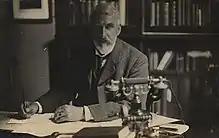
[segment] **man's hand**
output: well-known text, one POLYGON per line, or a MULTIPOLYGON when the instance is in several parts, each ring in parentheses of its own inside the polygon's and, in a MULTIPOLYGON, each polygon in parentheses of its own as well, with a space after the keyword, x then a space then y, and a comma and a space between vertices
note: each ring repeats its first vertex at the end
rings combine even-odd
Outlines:
POLYGON ((37 103, 25 101, 25 102, 21 104, 21 111, 19 112, 19 116, 25 119, 29 118, 33 115, 37 113, 39 109, 39 107, 37 103))
POLYGON ((83 108, 84 107, 78 107, 71 105, 64 105, 59 107, 58 107, 55 112, 54 115, 53 121, 56 123, 68 122, 73 121, 79 121, 83 119, 84 119, 83 108))

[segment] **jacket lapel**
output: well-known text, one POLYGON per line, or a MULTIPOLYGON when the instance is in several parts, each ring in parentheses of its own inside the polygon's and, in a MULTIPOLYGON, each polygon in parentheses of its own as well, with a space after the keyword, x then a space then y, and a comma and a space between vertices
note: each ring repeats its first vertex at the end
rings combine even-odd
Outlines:
POLYGON ((91 64, 89 66, 88 76, 89 90, 91 90, 93 77, 95 66, 96 62, 95 64, 95 57, 94 50, 91 51, 93 52, 92 55, 86 60, 89 61, 89 60, 91 61, 87 63, 91 64))
POLYGON ((103 83, 114 74, 115 70, 115 63, 111 58, 110 56, 109 58, 106 63, 106 64, 103 68, 103 70, 100 76, 100 78, 98 82, 98 85, 101 85, 103 83))
POLYGON ((121 46, 122 44, 120 40, 118 38, 115 45, 115 46, 111 54, 110 54, 105 66, 103 68, 102 75, 101 73, 100 78, 98 82, 98 85, 100 85, 109 79, 116 71, 116 67, 117 63, 121 61, 124 56, 123 49, 122 51, 122 46, 121 46))

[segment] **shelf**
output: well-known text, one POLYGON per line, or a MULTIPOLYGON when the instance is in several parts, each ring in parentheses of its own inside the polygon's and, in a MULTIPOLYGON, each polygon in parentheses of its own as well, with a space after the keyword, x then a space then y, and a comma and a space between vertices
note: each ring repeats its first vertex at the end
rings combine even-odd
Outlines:
MULTIPOLYGON (((192 38, 195 37, 199 38, 206 37, 218 37, 219 35, 219 33, 207 32, 200 33, 194 32, 195 33, 181 32, 145 32, 141 34, 139 28, 135 26, 122 26, 122 31, 119 37, 127 39, 138 39, 157 38, 181 38, 188 37, 188 36, 192 38)), ((70 26, 64 27, 57 29, 56 37, 68 37, 75 38, 82 37, 86 36, 89 32, 89 30, 88 25, 77 25, 73 26, 70 26)))
POLYGON ((151 37, 149 36, 154 37, 163 37, 161 36, 166 37, 188 37, 186 36, 195 37, 204 37, 202 36, 207 37, 215 36, 215 37, 219 36, 219 33, 182 33, 178 32, 180 33, 176 32, 177 33, 173 32, 144 32, 142 35, 146 37, 146 36, 151 37))
POLYGON ((173 76, 184 77, 188 77, 188 76, 192 77, 203 76, 203 75, 209 73, 206 71, 198 72, 196 71, 182 72, 177 71, 173 70, 162 70, 164 71, 160 70, 162 71, 156 70, 152 70, 154 71, 150 71, 151 76, 152 75, 159 76, 166 76, 171 77, 171 76, 175 77, 173 76))
POLYGON ((167 34, 182 35, 187 34, 191 34, 191 35, 195 34, 199 35, 199 34, 201 35, 206 34, 204 35, 208 34, 212 34, 216 33, 217 35, 219 29, 218 27, 208 26, 201 26, 203 27, 199 26, 195 27, 186 26, 176 27, 171 26, 167 27, 169 26, 163 27, 165 26, 162 26, 158 27, 149 27, 142 31, 142 34, 149 34, 146 32, 154 32, 155 34, 158 33, 166 33, 163 35, 167 34))
POLYGON ((143 32, 143 34, 141 35, 146 36, 165 36, 163 37, 168 36, 219 36, 219 33, 188 33, 174 32, 143 32))

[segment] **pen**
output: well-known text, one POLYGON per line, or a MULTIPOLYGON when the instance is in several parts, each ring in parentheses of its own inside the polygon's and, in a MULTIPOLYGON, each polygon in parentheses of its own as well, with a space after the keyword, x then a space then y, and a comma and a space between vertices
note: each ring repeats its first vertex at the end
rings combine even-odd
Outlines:
POLYGON ((23 109, 26 114, 33 114, 33 109, 29 108, 31 104, 25 100, 25 93, 23 89, 22 98, 23 102, 22 100, 23 105, 23 109))
POLYGON ((22 94, 22 101, 23 107, 22 107, 26 113, 26 106, 25 97, 25 93, 23 89, 22 94))
POLYGON ((25 113, 29 113, 33 111, 31 109, 30 111, 28 110, 27 112, 28 104, 25 100, 25 94, 24 89, 22 93, 22 98, 23 108, 25 113))
POLYGON ((167 127, 163 126, 165 127, 161 126, 160 127, 161 130, 174 131, 178 131, 178 129, 176 128, 171 127, 167 127))

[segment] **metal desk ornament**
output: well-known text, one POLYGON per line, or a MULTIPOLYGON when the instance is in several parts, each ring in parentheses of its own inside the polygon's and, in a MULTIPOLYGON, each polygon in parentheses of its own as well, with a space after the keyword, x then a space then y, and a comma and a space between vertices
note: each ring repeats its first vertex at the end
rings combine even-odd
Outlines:
POLYGON ((169 80, 165 80, 167 79, 161 77, 157 78, 149 77, 147 77, 143 78, 121 78, 121 80, 117 81, 111 81, 111 84, 108 86, 106 86, 108 91, 114 92, 115 93, 119 93, 120 90, 126 97, 131 96, 132 94, 133 98, 131 101, 131 107, 130 111, 126 106, 123 106, 122 111, 122 125, 128 125, 130 130, 131 131, 136 133, 135 138, 140 138, 146 135, 151 131, 153 131, 149 129, 149 123, 152 119, 152 116, 150 112, 153 102, 161 99, 163 91, 168 88, 168 85, 165 83, 169 80), (140 98, 140 94, 141 95, 147 95, 147 98, 146 103, 143 103, 140 98), (146 104, 146 109, 142 108, 144 105, 142 104, 146 104), (145 89, 144 85, 148 87, 145 89))

